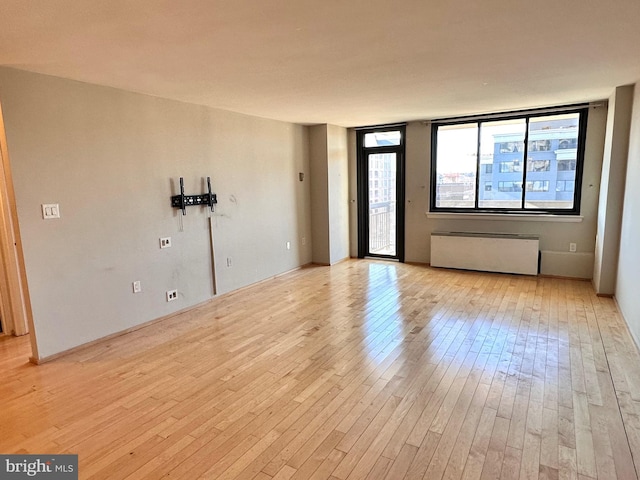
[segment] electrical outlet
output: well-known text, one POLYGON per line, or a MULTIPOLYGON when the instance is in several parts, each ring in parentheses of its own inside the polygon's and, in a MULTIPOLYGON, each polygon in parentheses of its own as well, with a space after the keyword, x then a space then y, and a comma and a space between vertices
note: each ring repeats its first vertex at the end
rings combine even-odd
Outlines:
POLYGON ((227 267, 232 267, 232 261, 231 257, 227 257, 226 264, 227 262, 227 267))
POLYGON ((306 244, 306 237, 303 236, 301 240, 302 245, 305 246, 306 244))
POLYGON ((575 243, 570 243, 569 246, 569 251, 572 252, 576 252, 577 250, 577 244, 575 243))
POLYGON ((177 299, 177 290, 169 290, 171 291, 167 291, 166 294, 167 302, 170 302, 177 299))
POLYGON ((60 218, 60 213, 59 204, 42 204, 42 213, 43 219, 55 219, 60 218))
POLYGON ((172 246, 171 241, 171 237, 163 237, 161 238, 160 239, 160 249, 169 248, 172 246))
POLYGON ((141 282, 139 281, 135 281, 132 283, 133 293, 139 293, 142 291, 141 286, 141 282))
POLYGON ((291 242, 287 241, 286 244, 286 249, 289 250, 291 249, 291 242))

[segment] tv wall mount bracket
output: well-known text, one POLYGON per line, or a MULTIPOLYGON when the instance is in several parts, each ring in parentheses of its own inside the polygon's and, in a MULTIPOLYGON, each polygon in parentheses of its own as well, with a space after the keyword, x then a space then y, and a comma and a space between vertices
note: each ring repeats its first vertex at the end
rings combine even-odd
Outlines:
POLYGON ((217 199, 216 194, 212 193, 210 177, 207 177, 207 181, 208 193, 192 195, 184 195, 184 184, 183 177, 180 177, 180 194, 171 197, 171 206, 182 210, 182 214, 186 216, 186 206, 203 205, 208 205, 212 212, 214 209, 214 205, 217 204, 217 199))

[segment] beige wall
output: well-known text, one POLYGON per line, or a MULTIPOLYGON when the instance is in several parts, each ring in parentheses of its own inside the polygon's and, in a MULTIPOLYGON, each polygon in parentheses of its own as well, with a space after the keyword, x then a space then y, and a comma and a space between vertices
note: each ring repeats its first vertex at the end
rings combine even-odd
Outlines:
MULTIPOLYGON (((3 105, 37 337, 41 358, 205 301, 213 297, 213 259, 218 293, 225 293, 313 261, 330 264, 357 253, 356 153, 354 132, 330 125, 304 127, 35 74, 0 67, 0 99, 3 105), (169 196, 178 193, 178 177, 184 176, 186 193, 202 193, 208 174, 220 201, 212 216, 204 207, 190 207, 185 218, 169 206, 169 196), (62 219, 41 220, 41 203, 60 203, 62 219), (174 247, 160 251, 158 237, 172 236, 174 247), (176 288, 180 299, 167 304, 164 291, 176 288), (141 279, 143 292, 133 295, 130 284, 141 279), (298 178, 299 171, 308 174, 301 183, 298 178), (211 232, 216 257, 211 256, 211 232)), ((542 273, 589 278, 593 267, 598 198, 607 112, 603 107, 590 109, 582 197, 582 223, 428 218, 430 127, 418 121, 407 124, 406 155, 406 261, 429 263, 431 231, 515 232, 540 234, 543 256, 542 273), (577 254, 568 253, 569 241, 579 244, 577 254)), ((626 225, 622 241, 638 239, 625 211, 626 225)), ((629 277, 622 268, 624 287, 629 277)))
POLYGON ((327 125, 327 161, 329 198, 328 199, 330 240, 330 263, 333 264, 349 257, 349 229, 348 186, 349 178, 347 144, 347 129, 333 125, 327 125))
POLYGON ((595 261, 593 275, 593 283, 597 293, 610 295, 615 292, 615 283, 616 279, 625 179, 629 140, 629 133, 633 95, 633 85, 618 87, 609 99, 602 172, 600 186, 600 193, 597 220, 597 231, 595 249, 595 261))
POLYGON ((347 129, 337 126, 324 124, 310 127, 309 143, 311 174, 312 221, 313 243, 313 263, 325 265, 330 265, 349 257, 349 249, 348 170, 347 139, 347 129))
POLYGON ((330 248, 329 213, 328 205, 329 201, 329 187, 327 161, 327 125, 316 125, 309 128, 309 143, 311 196, 312 200, 311 206, 312 234, 313 241, 312 248, 312 259, 315 264, 330 265, 331 261, 330 248))
POLYGON ((241 115, 57 78, 0 68, 0 100, 3 106, 39 354, 44 357, 208 300, 214 295, 209 221, 214 238, 218 293, 227 292, 311 262, 311 242, 301 246, 301 237, 311 238, 309 182, 298 182, 298 172, 309 172, 307 127, 241 115), (210 176, 219 203, 212 217, 204 207, 189 207, 185 217, 170 206, 170 196, 178 193, 178 177, 184 177, 186 194, 202 193, 205 188, 204 177, 210 176), (60 203, 60 220, 42 220, 41 203, 60 203), (171 235, 174 247, 160 251, 158 238, 171 235), (177 288, 179 299, 167 304, 164 291, 177 288), (131 282, 141 280, 143 293, 133 295, 131 282))
POLYGON ((624 199, 624 205, 621 230, 616 292, 616 299, 635 339, 640 346, 640 297, 639 293, 640 277, 640 139, 640 82, 634 88, 633 106, 631 124, 624 199))
MULTIPOLYGON (((591 278, 593 269, 598 197, 607 111, 605 107, 592 107, 589 111, 582 195, 582 221, 578 223, 522 220, 510 217, 506 220, 493 220, 469 218, 453 219, 426 215, 429 209, 430 143, 430 126, 421 122, 412 122, 407 125, 406 142, 406 213, 405 241, 406 249, 405 260, 409 262, 430 263, 430 233, 436 231, 456 231, 536 234, 540 236, 540 245, 542 252, 542 274, 583 278, 591 278), (577 253, 569 253, 569 242, 577 244, 577 253)), ((350 193, 352 200, 356 200, 355 172, 356 154, 355 137, 352 132, 350 138, 351 169, 354 174, 351 180, 350 193)), ((357 223, 351 219, 351 254, 357 254, 357 223)))

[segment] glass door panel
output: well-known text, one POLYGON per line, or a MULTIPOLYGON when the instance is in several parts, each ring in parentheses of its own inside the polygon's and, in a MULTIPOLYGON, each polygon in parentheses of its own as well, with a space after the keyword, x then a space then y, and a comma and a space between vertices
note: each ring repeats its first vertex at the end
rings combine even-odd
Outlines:
POLYGON ((397 153, 378 153, 367 155, 368 196, 368 246, 369 254, 393 257, 397 257, 397 247, 396 243, 397 237, 397 193, 396 189, 397 181, 397 153))

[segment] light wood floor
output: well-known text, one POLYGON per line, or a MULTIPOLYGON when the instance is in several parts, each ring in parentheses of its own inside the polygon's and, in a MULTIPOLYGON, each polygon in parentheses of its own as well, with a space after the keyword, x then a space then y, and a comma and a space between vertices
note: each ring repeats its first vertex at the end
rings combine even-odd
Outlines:
POLYGON ((320 479, 607 479, 635 479, 640 457, 640 357, 611 299, 595 297, 589 282, 440 270, 402 264, 352 260, 333 267, 310 267, 213 301, 195 310, 38 367, 27 364, 28 339, 0 339, 0 453, 79 453, 81 479, 320 479))

